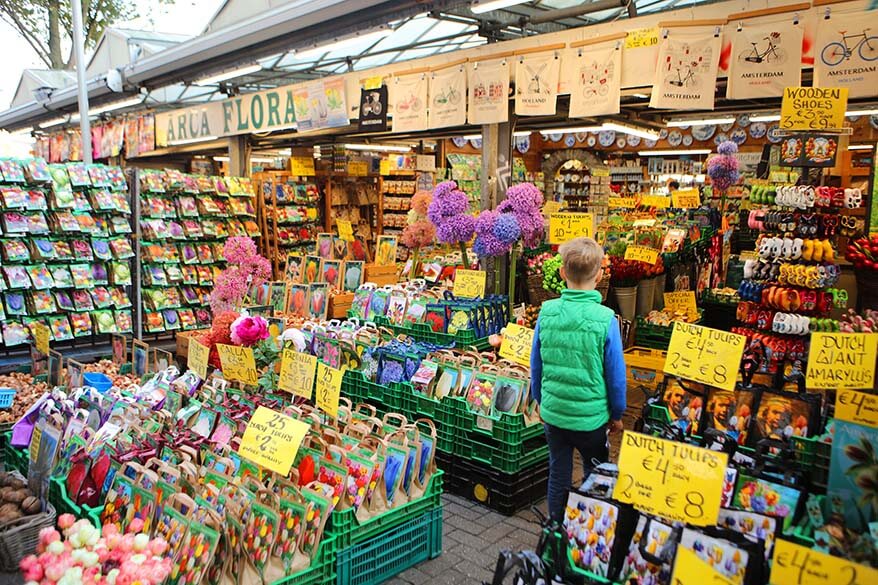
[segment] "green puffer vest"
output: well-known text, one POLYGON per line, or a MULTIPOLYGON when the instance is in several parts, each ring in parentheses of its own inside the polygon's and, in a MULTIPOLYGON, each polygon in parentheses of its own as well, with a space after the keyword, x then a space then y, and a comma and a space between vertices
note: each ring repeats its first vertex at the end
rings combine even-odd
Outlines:
POLYGON ((601 304, 601 294, 594 290, 577 290, 565 289, 560 298, 543 303, 539 317, 539 336, 542 365, 541 398, 541 415, 544 422, 560 428, 578 431, 593 431, 609 422, 609 407, 604 372, 604 351, 609 328, 614 312, 601 304))

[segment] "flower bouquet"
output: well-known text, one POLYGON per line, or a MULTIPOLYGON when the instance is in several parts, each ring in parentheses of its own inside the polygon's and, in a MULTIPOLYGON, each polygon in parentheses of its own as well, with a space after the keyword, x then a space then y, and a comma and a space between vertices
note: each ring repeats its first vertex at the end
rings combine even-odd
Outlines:
POLYGON ((436 240, 436 228, 426 216, 433 198, 432 194, 428 191, 420 191, 412 197, 411 208, 407 217, 407 224, 401 236, 401 243, 413 251, 411 262, 410 278, 419 277, 420 249, 430 245, 436 240))

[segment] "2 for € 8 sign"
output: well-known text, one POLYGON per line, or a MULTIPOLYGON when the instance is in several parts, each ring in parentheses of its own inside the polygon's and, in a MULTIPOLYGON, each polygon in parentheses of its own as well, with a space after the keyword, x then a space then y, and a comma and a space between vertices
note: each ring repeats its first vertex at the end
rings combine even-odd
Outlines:
POLYGON ((674 321, 672 333, 664 368, 664 372, 684 379, 691 380, 730 391, 734 390, 746 340, 744 336, 696 325, 674 321))

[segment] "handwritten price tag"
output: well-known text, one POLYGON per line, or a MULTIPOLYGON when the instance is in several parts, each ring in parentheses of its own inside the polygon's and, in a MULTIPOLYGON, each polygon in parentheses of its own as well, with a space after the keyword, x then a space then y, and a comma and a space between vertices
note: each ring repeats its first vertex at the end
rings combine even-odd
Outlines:
POLYGON ((706 562, 699 558, 696 553, 682 546, 678 546, 675 559, 673 576, 670 582, 674 585, 733 585, 736 583, 722 575, 706 562))
POLYGON ((635 245, 629 245, 626 249, 624 257, 625 260, 630 260, 641 261, 651 265, 657 264, 659 251, 655 249, 643 246, 635 245))
POLYGON ((675 292, 664 293, 664 298, 665 308, 673 312, 684 312, 692 316, 697 315, 697 305, 694 291, 681 291, 675 292))
POLYGON ((190 338, 188 349, 187 362, 187 367, 194 372, 202 380, 206 380, 207 377, 210 348, 194 339, 190 338))
POLYGON ((667 196, 652 195, 648 195, 641 198, 641 205, 645 207, 651 207, 659 209, 669 208, 671 205, 671 198, 667 196))
POLYGON ((595 167, 591 169, 591 175, 595 177, 610 177, 610 169, 606 167, 595 167))
POLYGON ((315 176, 316 173, 314 163, 314 159, 310 157, 291 157, 290 160, 291 174, 297 176, 315 176))
POLYGON ((875 374, 876 352, 878 352, 878 333, 813 333, 808 357, 806 375, 806 387, 810 389, 871 389, 875 387, 875 374))
POLYGON ((347 169, 348 175, 353 176, 368 176, 368 164, 364 161, 351 161, 347 163, 347 169))
POLYGON ((630 209, 636 207, 636 198, 632 197, 608 197, 608 208, 626 208, 630 209))
POLYGON ((570 240, 580 237, 592 237, 594 233, 594 219, 593 214, 587 213, 552 213, 549 218, 549 244, 562 244, 570 240))
POLYGON ((651 28, 642 28, 628 31, 625 40, 625 49, 631 49, 651 47, 658 45, 660 33, 660 29, 656 26, 651 28))
POLYGON ((684 190, 678 190, 672 194, 673 207, 682 209, 695 208, 699 207, 701 204, 701 198, 698 189, 686 189, 684 190))
POLYGON ((779 538, 775 544, 770 581, 773 585, 833 585, 840 583, 855 585, 862 585, 878 583, 878 570, 837 557, 815 551, 779 538))
POLYGON ((664 368, 664 372, 684 379, 696 381, 730 391, 734 390, 746 340, 744 336, 696 325, 674 321, 672 333, 664 368))
POLYGON ((36 322, 33 329, 35 340, 35 346, 38 352, 44 355, 48 355, 49 351, 49 345, 51 337, 51 333, 49 327, 40 322, 36 322))
POLYGON ((851 422, 865 426, 874 427, 878 427, 878 396, 850 390, 839 390, 836 395, 835 408, 835 418, 837 419, 851 422))
POLYGON ((519 364, 529 367, 534 334, 535 330, 515 324, 511 323, 507 325, 503 334, 503 338, 500 349, 500 356, 504 358, 509 359, 519 364))
POLYGON ((455 296, 470 298, 484 297, 486 282, 486 273, 483 271, 473 270, 457 269, 455 273, 454 285, 453 289, 455 296))
POLYGON ((259 406, 255 411, 246 428, 238 450, 238 454, 253 462, 282 476, 287 476, 294 461, 298 450, 309 428, 308 424, 267 408, 259 406))
POLYGON ((282 390, 307 399, 311 399, 317 367, 317 358, 311 355, 300 353, 291 348, 284 348, 282 355, 278 387, 282 390))
POLYGON ((258 374, 256 368, 254 354, 252 348, 248 348, 231 345, 221 344, 217 344, 223 376, 226 380, 235 381, 239 381, 248 385, 256 385, 258 381, 258 374))
POLYGON ((848 88, 835 87, 831 88, 813 87, 789 87, 784 89, 781 110, 781 118, 779 125, 781 130, 816 130, 839 129, 843 128, 849 92, 848 88))
POLYGON ((542 214, 545 216, 550 216, 555 213, 559 212, 562 206, 560 202, 554 201, 548 201, 543 205, 542 214))
POLYGON ((351 242, 354 241, 354 237, 352 225, 350 221, 342 219, 337 219, 336 221, 339 235, 340 239, 347 242, 351 242))
POLYGON ((680 521, 700 526, 714 525, 717 520, 720 506, 724 474, 728 458, 727 454, 637 433, 624 431, 619 458, 619 477, 614 489, 613 498, 623 502, 631 503, 640 510, 675 521, 680 521))
POLYGON ((337 417, 340 397, 340 393, 343 376, 343 371, 330 367, 322 363, 318 363, 317 368, 316 391, 316 403, 319 408, 328 414, 333 417, 337 417))

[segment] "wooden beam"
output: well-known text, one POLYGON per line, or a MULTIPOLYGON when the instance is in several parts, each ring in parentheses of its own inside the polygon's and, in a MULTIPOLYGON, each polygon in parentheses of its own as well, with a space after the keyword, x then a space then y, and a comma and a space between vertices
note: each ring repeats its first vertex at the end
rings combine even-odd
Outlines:
POLYGON ((446 69, 458 66, 464 64, 468 62, 468 58, 464 58, 453 61, 449 63, 436 66, 430 68, 431 71, 437 71, 446 69))
POLYGON ((526 49, 522 49, 514 51, 514 55, 517 56, 529 54, 540 53, 561 50, 565 49, 568 45, 565 43, 558 43, 556 44, 549 45, 538 47, 534 47, 526 49))
POLYGON ((831 5, 852 1, 853 0, 813 0, 812 5, 814 7, 826 6, 831 5))
POLYGON ((626 31, 618 33, 600 36, 576 42, 570 44, 570 48, 577 48, 585 46, 603 43, 626 38, 628 34, 626 31))
POLYGON ((693 27, 708 26, 721 26, 727 24, 727 19, 706 19, 682 21, 665 21, 659 22, 657 26, 660 28, 693 27))
POLYGON ((729 15, 727 18, 729 22, 733 22, 737 20, 742 20, 792 12, 806 11, 811 7, 811 3, 799 3, 795 4, 757 10, 746 11, 729 15))

